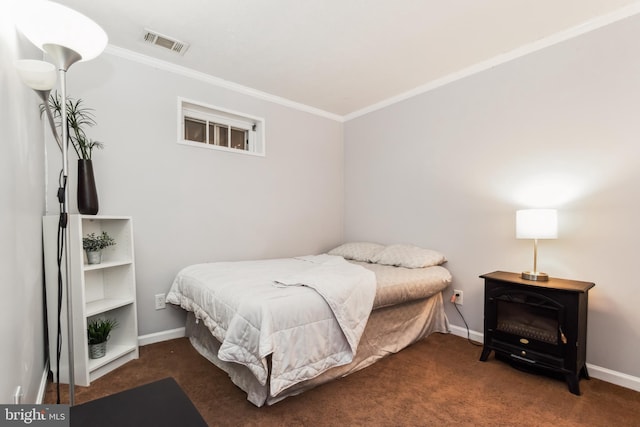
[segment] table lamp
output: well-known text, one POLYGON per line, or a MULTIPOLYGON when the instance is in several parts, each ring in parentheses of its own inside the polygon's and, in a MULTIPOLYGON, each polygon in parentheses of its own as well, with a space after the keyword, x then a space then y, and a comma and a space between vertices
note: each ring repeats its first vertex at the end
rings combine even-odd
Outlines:
POLYGON ((553 239, 557 238, 558 227, 557 224, 557 211, 554 209, 526 209, 516 211, 516 238, 521 239, 534 239, 534 250, 533 271, 525 271, 520 274, 523 279, 537 281, 548 281, 548 274, 537 271, 537 251, 538 239, 553 239))

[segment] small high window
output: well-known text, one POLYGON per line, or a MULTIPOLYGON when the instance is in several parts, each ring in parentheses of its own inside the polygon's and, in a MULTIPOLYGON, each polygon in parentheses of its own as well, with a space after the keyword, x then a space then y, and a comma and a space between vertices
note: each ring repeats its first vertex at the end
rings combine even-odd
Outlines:
POLYGON ((188 145, 261 156, 265 156, 264 129, 264 119, 241 114, 217 107, 196 103, 183 99, 179 99, 179 143, 188 145))

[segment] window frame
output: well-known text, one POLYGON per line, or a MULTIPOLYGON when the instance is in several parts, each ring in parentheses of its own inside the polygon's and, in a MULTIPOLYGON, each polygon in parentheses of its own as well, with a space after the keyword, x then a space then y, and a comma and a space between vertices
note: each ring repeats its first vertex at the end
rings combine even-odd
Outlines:
POLYGON ((178 144, 221 151, 262 157, 266 157, 265 128, 265 120, 262 118, 188 99, 178 96, 178 144), (228 144, 231 144, 231 129, 243 130, 247 132, 249 148, 254 147, 253 151, 235 148, 228 146, 209 144, 209 129, 211 125, 222 125, 228 128, 228 144), (205 141, 201 142, 185 139, 185 118, 187 118, 205 122, 205 141))

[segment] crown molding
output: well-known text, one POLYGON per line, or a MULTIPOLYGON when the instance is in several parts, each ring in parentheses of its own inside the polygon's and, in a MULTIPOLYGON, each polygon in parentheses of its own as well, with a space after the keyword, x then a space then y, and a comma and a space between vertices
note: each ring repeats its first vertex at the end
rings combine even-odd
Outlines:
POLYGON ((353 112, 343 115, 336 114, 252 88, 226 80, 182 66, 158 59, 113 45, 108 45, 105 52, 109 54, 190 78, 256 98, 332 120, 343 123, 425 93, 470 76, 574 38, 630 17, 640 13, 640 0, 627 6, 610 13, 589 20, 581 24, 531 43, 463 69, 452 73, 410 90, 353 112))
POLYGON ((226 80, 201 72, 182 66, 158 59, 136 52, 113 45, 109 44, 105 49, 105 53, 145 65, 159 69, 226 89, 230 90, 262 100, 332 120, 340 122, 344 121, 343 116, 338 115, 281 97, 264 92, 226 80))
POLYGON ((571 28, 528 44, 508 52, 442 77, 398 95, 353 112, 342 117, 345 122, 392 105, 430 91, 475 74, 481 72, 560 43, 574 38, 630 17, 640 13, 640 1, 627 6, 605 15, 594 18, 571 28))

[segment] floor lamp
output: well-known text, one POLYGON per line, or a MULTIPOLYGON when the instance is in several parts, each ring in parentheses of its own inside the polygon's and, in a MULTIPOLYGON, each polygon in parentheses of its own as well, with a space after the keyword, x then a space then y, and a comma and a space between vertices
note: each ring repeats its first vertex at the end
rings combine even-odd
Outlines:
POLYGON ((53 134, 62 152, 62 168, 61 187, 58 193, 61 209, 59 226, 64 229, 64 276, 66 295, 69 374, 69 403, 74 406, 74 352, 72 326, 72 311, 70 271, 69 232, 67 225, 69 192, 67 184, 68 170, 68 151, 69 141, 67 124, 66 95, 66 73, 69 67, 76 62, 90 60, 100 55, 106 46, 108 39, 103 29, 90 19, 74 10, 59 4, 48 1, 27 2, 25 9, 18 12, 16 25, 29 41, 49 55, 56 66, 43 61, 29 60, 18 61, 17 65, 18 71, 23 81, 38 93, 42 99, 53 134), (56 68, 59 74, 62 104, 61 113, 61 135, 58 135, 49 106, 48 97, 56 82, 56 68))

